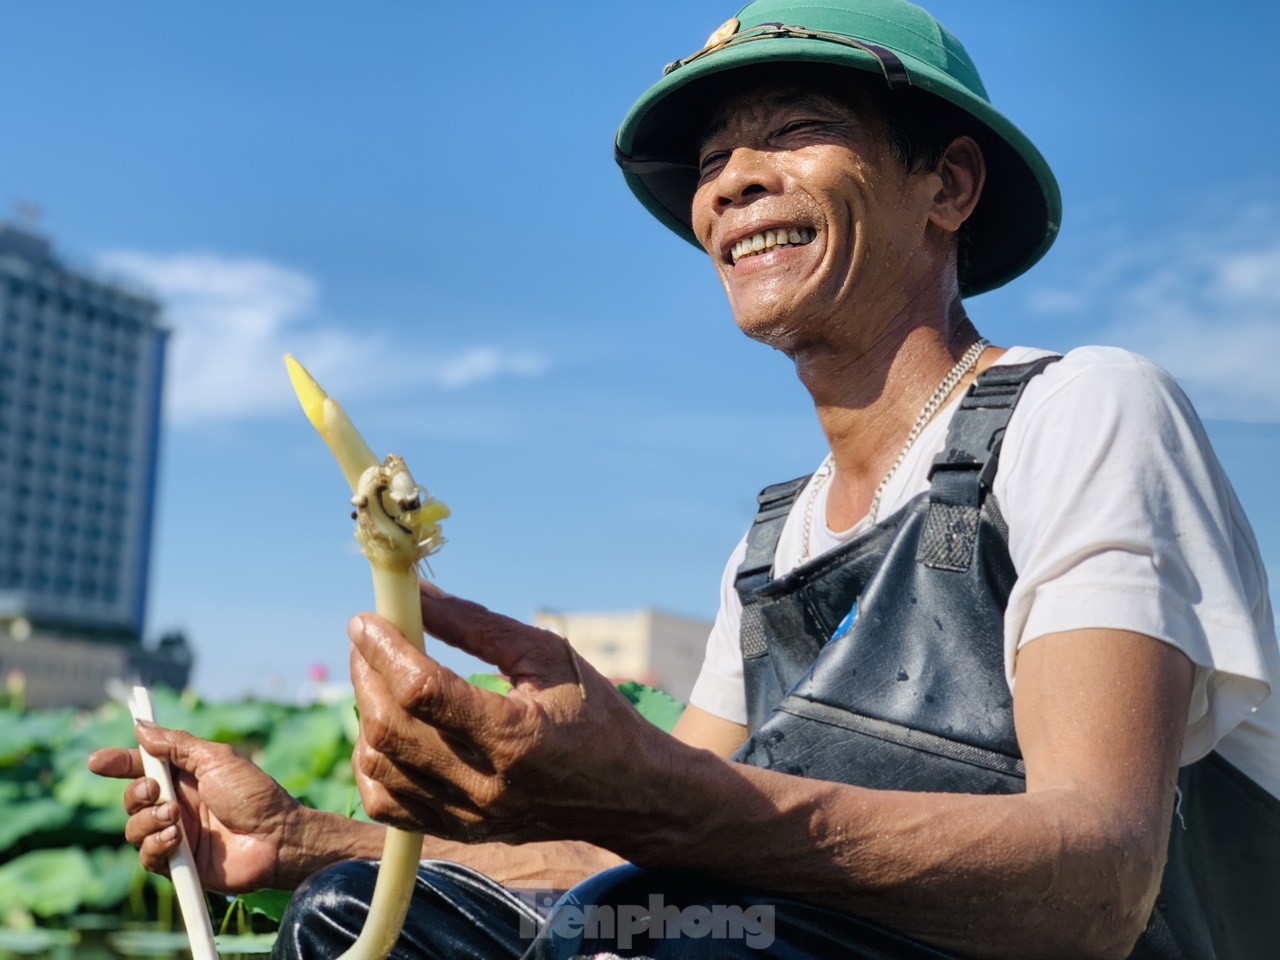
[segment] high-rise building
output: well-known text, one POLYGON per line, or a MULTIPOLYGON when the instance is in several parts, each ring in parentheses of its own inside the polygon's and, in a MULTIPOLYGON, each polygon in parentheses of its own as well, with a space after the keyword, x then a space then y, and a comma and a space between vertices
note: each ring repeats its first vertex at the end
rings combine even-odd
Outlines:
POLYGON ((69 267, 56 256, 47 240, 24 229, 0 223, 0 624, 8 628, 0 633, 0 668, 49 671, 48 663, 64 663, 67 682, 86 672, 86 664, 107 658, 86 682, 101 687, 101 674, 147 674, 137 667, 145 616, 159 435, 161 391, 167 331, 158 321, 159 304, 141 292, 69 267), (58 642, 64 646, 35 648, 34 641, 58 642))
POLYGON ((638 611, 599 613, 536 611, 534 625, 562 635, 599 672, 616 681, 635 680, 661 689, 686 703, 701 666, 711 625, 704 621, 648 609, 638 611))

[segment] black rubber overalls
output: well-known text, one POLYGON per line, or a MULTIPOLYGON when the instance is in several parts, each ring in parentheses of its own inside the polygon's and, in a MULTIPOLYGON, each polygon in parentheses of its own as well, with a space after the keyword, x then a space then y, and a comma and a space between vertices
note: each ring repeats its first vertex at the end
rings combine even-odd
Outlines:
MULTIPOLYGON (((742 641, 751 737, 736 759, 785 773, 882 789, 991 794, 1024 791, 1024 769, 1014 730, 1012 700, 1004 675, 1003 616, 1016 575, 1007 547, 1008 531, 992 490, 1005 428, 1026 383, 1053 360, 1049 358, 1029 364, 988 368, 965 398, 951 423, 946 451, 934 463, 930 489, 872 529, 775 580, 771 574, 774 551, 789 509, 808 478, 766 488, 735 585, 743 602, 742 641)), ((1280 803, 1215 753, 1181 771, 1168 863, 1153 918, 1133 958, 1276 958, 1280 947, 1280 803)))

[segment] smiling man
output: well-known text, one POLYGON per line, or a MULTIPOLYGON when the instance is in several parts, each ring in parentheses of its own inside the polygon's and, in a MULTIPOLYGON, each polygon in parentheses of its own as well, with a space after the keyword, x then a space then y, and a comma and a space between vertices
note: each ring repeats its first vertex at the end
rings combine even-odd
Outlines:
MULTIPOLYGON (((351 621, 352 670, 362 717, 355 766, 365 808, 378 820, 427 831, 418 888, 396 955, 423 957, 885 957, 1272 957, 1278 941, 1274 858, 1280 851, 1280 712, 1270 690, 1280 664, 1263 568, 1247 524, 1188 401, 1163 371, 1122 350, 1083 347, 1061 358, 1029 347, 995 348, 979 335, 963 301, 1027 271, 1053 242, 1061 208, 1053 176, 1035 147, 991 106, 964 48, 925 12, 900 0, 757 0, 640 98, 619 129, 616 154, 634 193, 665 225, 709 254, 742 331, 792 358, 830 446, 813 475, 765 489, 756 520, 728 562, 704 667, 674 739, 648 725, 559 639, 423 585, 426 630, 500 667, 516 688, 505 698, 466 685, 369 613, 351 621), (513 890, 576 885, 545 918, 513 890)), ((298 885, 276 954, 309 958, 341 954, 364 922, 380 829, 301 809, 249 763, 184 734, 150 728, 139 739, 189 774, 184 805, 161 804, 145 778, 126 791, 130 833, 149 869, 162 870, 182 823, 213 889, 298 885)), ((103 751, 91 763, 105 775, 141 777, 136 753, 103 751)))

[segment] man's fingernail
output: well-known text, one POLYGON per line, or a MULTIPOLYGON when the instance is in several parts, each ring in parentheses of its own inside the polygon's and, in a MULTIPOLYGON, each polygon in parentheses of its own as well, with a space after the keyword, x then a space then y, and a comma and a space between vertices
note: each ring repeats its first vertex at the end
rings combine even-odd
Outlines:
POLYGON ((176 826, 169 826, 160 832, 158 836, 161 841, 167 843, 172 841, 177 837, 178 831, 176 826))
POLYGON ((364 630, 364 622, 361 616, 356 615, 348 622, 347 631, 349 638, 353 641, 359 640, 363 636, 364 630))
POLYGON ((162 804, 156 810, 156 818, 161 822, 168 823, 175 820, 173 804, 162 804))
POLYGON ((153 786, 151 781, 144 780, 138 783, 135 791, 139 799, 143 801, 151 801, 153 798, 153 786))
POLYGON ((436 599, 454 599, 453 595, 448 593, 432 582, 425 580, 420 580, 420 591, 436 599))

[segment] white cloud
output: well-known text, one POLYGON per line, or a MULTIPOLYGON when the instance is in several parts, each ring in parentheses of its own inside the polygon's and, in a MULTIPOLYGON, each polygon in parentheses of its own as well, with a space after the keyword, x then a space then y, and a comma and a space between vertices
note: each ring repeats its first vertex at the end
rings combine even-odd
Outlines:
POLYGON ((1087 300, 1079 291, 1059 288, 1040 288, 1031 290, 1029 294, 1030 307, 1034 312, 1044 314, 1072 314, 1081 312, 1087 304, 1087 300))
POLYGON ((503 377, 541 376, 550 367, 546 356, 480 344, 452 351, 427 350, 397 342, 389 332, 362 328, 358 334, 336 325, 323 325, 310 318, 318 301, 318 284, 307 274, 263 259, 230 257, 212 253, 158 254, 129 250, 105 252, 97 261, 104 270, 141 282, 163 301, 165 322, 174 330, 168 354, 166 416, 177 425, 291 413, 295 403, 280 361, 285 352, 295 353, 328 389, 343 397, 354 397, 373 389, 425 387, 454 391, 503 377), (380 371, 374 383, 367 377, 370 370, 380 371))
POLYGON ((434 372, 434 378, 439 385, 448 389, 458 389, 501 376, 510 375, 532 377, 544 373, 548 366, 546 359, 536 354, 504 352, 490 346, 475 346, 456 354, 447 365, 434 372))
POLYGON ((1124 346, 1148 356, 1176 375, 1205 417, 1254 421, 1280 421, 1280 380, 1276 365, 1280 352, 1280 241, 1272 227, 1280 210, 1256 206, 1214 211, 1197 222, 1143 240, 1120 240, 1079 273, 1078 282, 1064 289, 1043 288, 1029 292, 1029 306, 1036 312, 1065 319, 1074 316, 1101 322, 1093 335, 1099 341, 1124 346))

